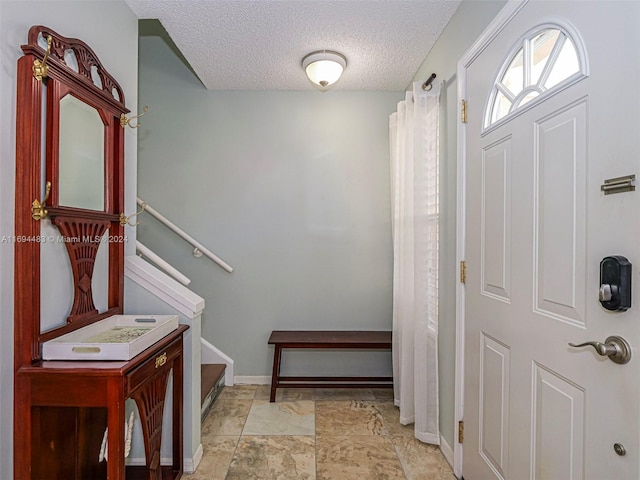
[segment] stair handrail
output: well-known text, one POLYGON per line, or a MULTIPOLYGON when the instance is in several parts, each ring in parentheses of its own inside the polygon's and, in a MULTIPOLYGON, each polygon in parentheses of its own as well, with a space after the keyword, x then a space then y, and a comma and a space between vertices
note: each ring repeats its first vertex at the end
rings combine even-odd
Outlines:
POLYGON ((230 273, 234 270, 232 267, 196 240, 175 224, 169 220, 148 204, 138 197, 136 198, 137 204, 145 208, 145 212, 147 212, 170 229, 179 236, 189 243, 195 248, 194 255, 200 252, 209 258, 225 270, 230 273))
POLYGON ((191 280, 174 267, 164 260, 158 255, 152 251, 138 240, 136 240, 136 250, 140 256, 147 259, 153 263, 159 268, 176 280, 186 286, 190 284, 191 280))

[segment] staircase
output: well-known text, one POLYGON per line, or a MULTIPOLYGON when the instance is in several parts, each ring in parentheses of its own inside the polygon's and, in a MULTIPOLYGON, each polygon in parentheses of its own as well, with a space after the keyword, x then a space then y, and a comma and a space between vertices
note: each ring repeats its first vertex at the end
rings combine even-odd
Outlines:
MULTIPOLYGON (((136 255, 127 255, 125 261, 125 313, 134 314, 147 314, 151 311, 158 314, 179 314, 180 323, 190 325, 184 346, 184 471, 189 474, 195 471, 202 457, 201 428, 202 423, 224 385, 232 386, 234 382, 234 371, 233 360, 202 337, 201 324, 201 314, 204 308, 204 299, 190 290, 177 280, 136 255), (200 416, 198 412, 198 397, 200 397, 200 416)), ((139 445, 133 445, 131 458, 141 458, 144 465, 144 452, 139 445)), ((168 450, 164 453, 169 458, 172 452, 168 450)), ((163 268, 167 267, 162 260, 163 268)))
POLYGON ((225 376, 226 364, 201 364, 201 421, 204 422, 215 401, 225 384, 225 376))

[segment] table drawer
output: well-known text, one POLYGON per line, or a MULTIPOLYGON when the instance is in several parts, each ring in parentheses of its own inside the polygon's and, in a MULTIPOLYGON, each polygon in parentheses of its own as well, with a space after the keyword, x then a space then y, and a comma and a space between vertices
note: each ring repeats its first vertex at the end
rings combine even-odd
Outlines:
POLYGON ((182 352, 182 336, 162 349, 159 349, 143 363, 128 374, 126 378, 126 391, 128 395, 152 377, 161 374, 172 368, 173 362, 182 352))

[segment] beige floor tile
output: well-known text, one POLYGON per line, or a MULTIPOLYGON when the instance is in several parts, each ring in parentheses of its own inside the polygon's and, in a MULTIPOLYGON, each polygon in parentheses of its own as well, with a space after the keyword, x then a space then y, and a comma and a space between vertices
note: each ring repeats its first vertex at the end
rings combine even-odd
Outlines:
POLYGON ((225 386, 220 394, 218 398, 223 399, 247 399, 251 400, 254 399, 258 385, 236 385, 234 386, 225 386))
POLYGON ((399 409, 393 406, 392 389, 279 389, 276 403, 269 403, 270 385, 244 386, 225 388, 226 394, 217 400, 202 428, 203 459, 196 473, 184 476, 186 480, 351 480, 455 480, 452 471, 438 447, 421 443, 413 437, 413 425, 404 426, 399 423, 399 409), (326 400, 313 400, 318 395, 326 400))
POLYGON ((240 435, 251 407, 252 400, 222 399, 218 398, 202 426, 202 436, 213 435, 240 435))
POLYGON ((268 400, 255 400, 252 405, 242 433, 244 435, 315 435, 315 410, 313 401, 279 402, 270 403, 268 400))
POLYGON ((371 389, 363 388, 353 388, 355 389, 343 388, 334 389, 328 388, 316 388, 314 391, 314 400, 375 400, 375 397, 371 389))
POLYGON ((382 416, 376 405, 372 402, 356 401, 316 401, 316 435, 385 435, 386 431, 384 427, 382 416))
POLYGON ((414 438, 405 436, 393 436, 392 441, 404 470, 406 475, 407 480, 421 480, 425 479, 434 480, 456 480, 448 463, 437 446, 425 444, 414 438))
POLYGON ((316 479, 315 470, 315 439, 311 436, 245 436, 241 437, 227 475, 226 480, 312 480, 316 479))
POLYGON ((377 401, 389 401, 393 402, 394 398, 394 390, 391 388, 376 388, 371 390, 374 396, 377 401))
POLYGON ((368 435, 362 436, 323 436, 316 436, 317 480, 405 480, 403 470, 389 437, 368 435))
MULTIPOLYGON (((292 388, 278 388, 276 394, 276 401, 285 401, 308 400, 314 400, 314 389, 292 388)), ((256 391, 255 400, 270 400, 270 385, 260 385, 256 391)))
POLYGON ((203 438, 203 455, 202 460, 198 466, 197 471, 192 474, 185 475, 185 480, 225 480, 226 474, 233 457, 239 438, 238 436, 209 436, 203 438))
POLYGON ((270 385, 258 385, 256 389, 255 395, 254 398, 256 400, 268 400, 270 397, 270 385))
POLYGON ((399 408, 395 406, 392 402, 376 401, 375 404, 382 417, 383 422, 387 435, 401 435, 413 437, 414 435, 414 424, 402 425, 399 420, 400 413, 399 412, 399 408))

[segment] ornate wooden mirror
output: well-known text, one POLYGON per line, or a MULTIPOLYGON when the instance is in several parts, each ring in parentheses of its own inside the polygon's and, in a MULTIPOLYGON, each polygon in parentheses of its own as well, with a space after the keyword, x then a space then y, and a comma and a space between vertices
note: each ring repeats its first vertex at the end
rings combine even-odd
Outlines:
MULTIPOLYGON (((15 366, 14 427, 14 479, 70 480, 143 478, 147 480, 178 479, 183 471, 183 424, 182 409, 183 363, 182 336, 188 326, 180 326, 124 361, 43 359, 42 345, 91 324, 123 313, 124 279, 124 147, 124 127, 128 122, 122 89, 101 64, 94 52, 82 41, 62 36, 47 27, 35 26, 29 30, 28 43, 22 46, 24 56, 18 61, 17 98, 15 257, 15 366), (125 400, 135 400, 142 429, 146 465, 125 465, 125 400), (160 459, 164 405, 169 376, 173 374, 172 403, 172 463, 162 466, 160 459), (96 293, 95 269, 98 263, 104 291, 96 293), (57 301, 50 303, 53 289, 57 301), (58 284, 67 285, 59 293, 58 284)), ((149 318, 135 319, 148 322, 149 318)))
POLYGON ((24 55, 18 62, 16 226, 16 365, 20 366, 40 360, 41 343, 111 315, 122 313, 123 297, 124 228, 119 219, 124 207, 124 132, 121 124, 127 111, 123 91, 116 81, 104 68, 93 51, 83 41, 64 37, 45 26, 34 26, 29 31, 27 44, 22 46, 24 55), (48 249, 65 248, 68 254, 71 282, 68 315, 54 326, 41 322, 41 260, 46 242, 48 249), (106 299, 100 309, 95 306, 93 287, 94 267, 98 251, 103 249, 108 267, 106 299))

